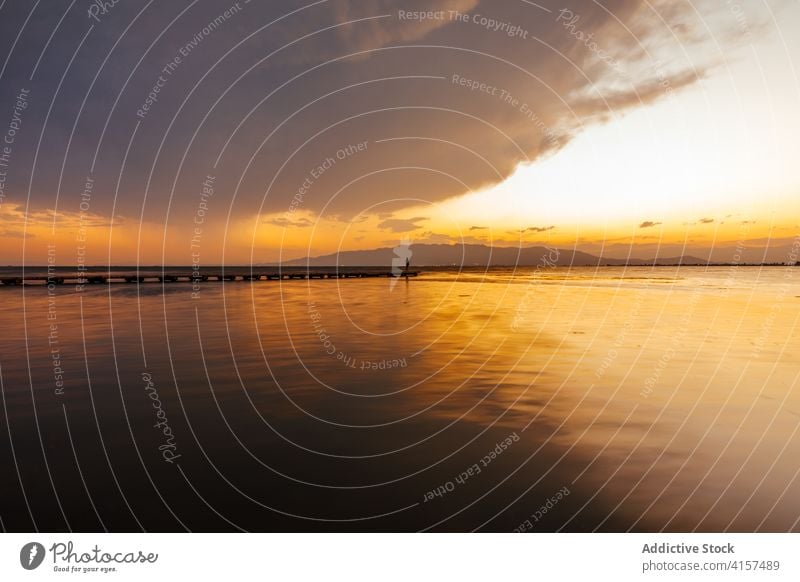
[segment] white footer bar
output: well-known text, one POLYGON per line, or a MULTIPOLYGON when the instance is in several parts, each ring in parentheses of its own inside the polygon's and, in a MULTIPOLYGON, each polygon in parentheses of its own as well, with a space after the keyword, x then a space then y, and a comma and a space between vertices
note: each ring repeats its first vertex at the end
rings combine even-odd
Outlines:
POLYGON ((0 580, 224 580, 255 580, 394 581, 448 580, 462 581, 573 580, 771 580, 800 580, 800 537, 796 534, 6 534, 0 535, 0 580))

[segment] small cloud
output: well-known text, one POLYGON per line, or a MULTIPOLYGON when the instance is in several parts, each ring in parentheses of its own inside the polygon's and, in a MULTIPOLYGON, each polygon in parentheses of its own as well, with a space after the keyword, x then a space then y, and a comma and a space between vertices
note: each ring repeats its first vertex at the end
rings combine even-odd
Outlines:
POLYGON ((714 222, 714 219, 710 218, 702 218, 698 221, 702 224, 709 224, 714 222))
POLYGON ((755 224, 756 222, 755 220, 749 221, 751 220, 746 220, 741 222, 741 224, 745 225, 750 224, 755 224))
POLYGON ((471 226, 469 229, 469 231, 482 230, 488 229, 488 227, 484 226, 471 226))
POLYGON ((508 234, 516 237, 520 237, 522 235, 527 232, 532 232, 539 233, 546 232, 552 230, 556 228, 555 226, 541 227, 534 227, 536 226, 515 230, 510 230, 504 231, 508 234))
POLYGON ((648 228, 663 224, 660 222, 649 221, 645 221, 641 223, 640 222, 639 228, 648 228))
POLYGON ((35 236, 33 233, 20 231, 9 231, 8 230, 0 232, 0 237, 15 238, 23 239, 24 238, 34 238, 35 236))
POLYGON ((0 206, 0 225, 11 230, 5 230, 5 234, 0 231, 0 236, 6 236, 14 238, 30 237, 35 236, 29 233, 25 234, 20 230, 27 227, 44 226, 52 227, 54 223, 60 228, 66 230, 78 228, 105 228, 124 224, 125 220, 124 216, 120 215, 109 217, 88 212, 55 211, 51 209, 35 210, 27 210, 21 205, 4 204, 0 206))
MULTIPOLYGON (((457 242, 460 244, 472 244, 487 245, 487 243, 491 242, 495 244, 502 242, 502 241, 495 239, 493 242, 486 238, 471 236, 467 235, 459 238, 457 242)), ((516 241, 512 241, 512 245, 518 242, 516 241)))
POLYGON ((385 219, 377 225, 381 229, 399 233, 411 231, 420 228, 419 222, 428 220, 428 217, 416 217, 408 219, 385 219))
POLYGON ((331 219, 339 222, 354 223, 361 223, 365 222, 370 219, 370 216, 366 214, 360 214, 354 217, 346 215, 340 214, 334 214, 336 215, 331 215, 331 219))
POLYGON ((437 244, 448 244, 452 242, 452 238, 448 234, 437 233, 429 231, 425 231, 420 238, 418 238, 416 242, 420 243, 437 244))
POLYGON ((295 220, 291 220, 284 217, 278 217, 276 218, 262 220, 262 224, 270 224, 282 227, 284 228, 291 227, 303 228, 312 226, 314 224, 310 219, 302 218, 295 220))

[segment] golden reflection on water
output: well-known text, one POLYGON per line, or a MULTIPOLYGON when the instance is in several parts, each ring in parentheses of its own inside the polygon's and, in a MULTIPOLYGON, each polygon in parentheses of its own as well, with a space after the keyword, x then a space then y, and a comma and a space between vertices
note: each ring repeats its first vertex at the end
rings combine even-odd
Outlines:
MULTIPOLYGON (((703 272, 686 268, 673 276, 641 269, 629 274, 585 271, 577 276, 554 273, 531 279, 435 274, 390 290, 384 282, 341 283, 334 292, 324 282, 284 291, 284 323, 299 358, 322 385, 372 397, 369 424, 399 422, 415 413, 526 432, 530 439, 580 451, 584 458, 558 470, 608 497, 648 522, 683 528, 748 527, 780 514, 780 508, 789 507, 791 516, 798 516, 796 473, 800 456, 798 372, 798 282, 785 277, 786 269, 739 271, 734 282, 726 270, 703 272), (375 375, 362 370, 364 363, 399 360, 408 365, 375 375), (312 325, 321 324, 336 352, 328 356, 312 325), (306 312, 310 302, 319 319, 313 323, 306 312)), ((261 335, 269 338, 275 318, 256 294, 254 299, 261 335)), ((330 419, 337 419, 337 410, 313 410, 330 419)), ((339 420, 359 423, 345 413, 339 420)), ((314 395, 303 401, 312 410, 314 395)))
MULTIPOLYGON (((369 529, 514 529, 545 497, 566 486, 572 491, 545 527, 551 529, 796 530, 800 509, 798 319, 800 312, 800 270, 783 268, 695 269, 608 269, 531 272, 429 272, 414 280, 392 282, 382 279, 209 284, 192 300, 189 285, 117 286, 77 294, 61 291, 57 301, 60 344, 68 383, 64 400, 52 400, 46 293, 33 289, 24 291, 24 327, 22 290, 7 290, 0 314, 8 324, 2 343, 6 401, 20 420, 28 417, 28 361, 42 427, 62 421, 62 401, 70 413, 87 416, 74 424, 74 438, 95 439, 93 412, 114 420, 104 434, 108 447, 129 451, 131 434, 145 451, 154 447, 149 406, 140 396, 143 369, 157 382, 184 449, 186 471, 202 474, 203 455, 250 485, 252 496, 268 490, 278 505, 293 512, 348 517, 420 506, 369 529), (511 433, 521 437, 488 471, 435 507, 421 503, 425 492, 469 467, 511 433), (298 496, 293 479, 316 484, 312 497, 298 496), (93 377, 92 389, 81 376, 88 369, 93 377)), ((294 522, 267 521, 246 511, 252 529, 294 527, 294 522)))

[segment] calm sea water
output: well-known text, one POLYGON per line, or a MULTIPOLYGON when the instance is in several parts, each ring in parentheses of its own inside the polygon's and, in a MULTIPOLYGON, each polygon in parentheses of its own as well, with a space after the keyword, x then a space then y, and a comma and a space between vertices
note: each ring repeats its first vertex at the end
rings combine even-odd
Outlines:
POLYGON ((800 358, 800 269, 775 267, 660 268, 429 272, 409 281, 380 279, 204 283, 195 294, 190 283, 72 287, 0 288, 1 463, 4 470, 0 517, 6 530, 112 530, 395 531, 399 530, 580 531, 800 530, 800 358))

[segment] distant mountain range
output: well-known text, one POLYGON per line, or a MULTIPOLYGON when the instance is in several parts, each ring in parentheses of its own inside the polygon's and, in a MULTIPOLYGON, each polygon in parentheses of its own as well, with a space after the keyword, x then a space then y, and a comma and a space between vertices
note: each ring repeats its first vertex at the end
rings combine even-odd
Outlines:
MULTIPOLYGON (((478 244, 412 244, 410 248, 411 266, 534 266, 538 265, 577 266, 616 266, 627 265, 634 266, 657 265, 707 265, 707 261, 693 256, 663 257, 648 259, 633 258, 629 259, 606 258, 575 250, 553 249, 537 246, 519 248, 511 247, 494 247, 478 244)), ((387 247, 369 250, 345 251, 338 253, 292 260, 283 262, 283 266, 310 266, 314 267, 331 266, 353 267, 358 266, 391 266, 393 259, 399 259, 394 248, 387 247)))

